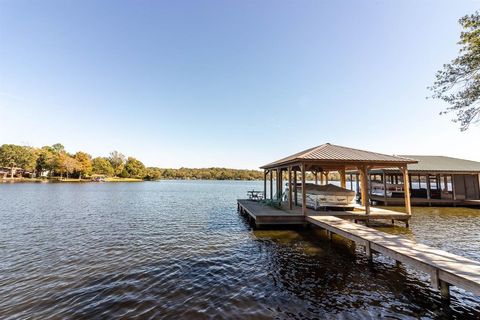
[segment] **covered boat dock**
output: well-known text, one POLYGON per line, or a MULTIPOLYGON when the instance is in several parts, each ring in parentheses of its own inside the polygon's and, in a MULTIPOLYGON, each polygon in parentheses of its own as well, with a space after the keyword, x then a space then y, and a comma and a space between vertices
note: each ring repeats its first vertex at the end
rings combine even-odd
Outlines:
MULTIPOLYGON (((418 163, 408 164, 408 170, 409 174, 408 181, 411 197, 411 202, 413 205, 458 206, 480 206, 480 162, 442 156, 431 156, 410 155, 402 157, 410 158, 418 161, 418 163)), ((370 175, 370 186, 369 191, 371 200, 383 205, 404 205, 404 188, 405 184, 403 180, 402 173, 398 168, 383 168, 371 170, 370 175)))
MULTIPOLYGON (((269 197, 271 201, 277 201, 284 210, 293 214, 299 211, 297 206, 301 206, 301 213, 304 217, 308 216, 306 179, 308 173, 314 176, 315 184, 327 184, 329 172, 338 172, 340 176, 340 187, 346 190, 346 171, 355 170, 359 172, 360 182, 360 188, 363 194, 361 206, 356 206, 352 212, 362 216, 364 220, 375 219, 370 204, 368 188, 368 180, 371 170, 396 167, 408 182, 408 165, 418 162, 412 159, 356 149, 326 143, 316 147, 308 149, 260 167, 264 170, 264 194, 267 199, 267 191, 270 192, 269 197), (284 197, 283 190, 284 178, 286 174, 288 194, 284 197), (297 203, 299 188, 301 193, 301 204, 297 203), (286 198, 288 203, 281 201, 286 198), (267 190, 267 184, 269 184, 269 189, 267 190), (275 187, 272 185, 275 180, 275 187)), ((404 194, 405 216, 401 217, 408 223, 408 218, 411 214, 411 210, 409 186, 407 182, 404 194)), ((398 212, 384 210, 382 217, 386 217, 390 211, 393 220, 398 216, 398 212)), ((330 211, 337 215, 341 215, 342 211, 330 211)))

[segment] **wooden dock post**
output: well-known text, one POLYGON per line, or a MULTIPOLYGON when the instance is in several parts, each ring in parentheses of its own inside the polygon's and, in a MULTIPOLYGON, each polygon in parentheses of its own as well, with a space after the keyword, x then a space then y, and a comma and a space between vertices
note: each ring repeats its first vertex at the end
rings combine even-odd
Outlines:
POLYGON ((302 163, 301 165, 302 181, 302 212, 305 217, 307 215, 306 198, 306 182, 305 184, 306 176, 306 171, 305 164, 302 163))
POLYGON ((293 209, 292 192, 292 168, 290 165, 288 168, 288 180, 289 188, 288 186, 289 191, 288 198, 289 199, 288 204, 289 206, 289 210, 291 210, 293 209))
POLYGON ((341 185, 342 188, 346 189, 346 173, 344 169, 338 171, 340 175, 340 179, 341 185))
POLYGON ((365 252, 367 257, 369 261, 372 261, 373 260, 371 246, 369 241, 367 241, 365 245, 365 252))
POLYGON ((408 169, 406 165, 405 166, 400 168, 403 174, 404 190, 405 203, 405 207, 406 213, 410 215, 412 214, 411 207, 410 188, 409 178, 408 169))
POLYGON ((264 199, 268 198, 267 197, 267 176, 268 170, 264 170, 264 199))
POLYGON ((442 280, 440 280, 440 292, 443 299, 450 301, 450 284, 442 280))
POLYGON ((270 200, 273 200, 273 170, 270 170, 270 200))

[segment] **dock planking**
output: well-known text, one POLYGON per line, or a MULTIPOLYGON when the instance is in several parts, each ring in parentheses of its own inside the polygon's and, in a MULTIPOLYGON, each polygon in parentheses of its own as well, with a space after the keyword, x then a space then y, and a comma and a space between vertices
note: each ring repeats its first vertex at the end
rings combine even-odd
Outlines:
MULTIPOLYGON (((430 275, 432 288, 439 289, 444 298, 449 298, 449 286, 453 285, 480 296, 480 263, 445 251, 421 244, 401 236, 388 234, 365 226, 348 221, 349 220, 360 220, 360 216, 365 217, 365 213, 361 214, 352 212, 308 210, 306 216, 299 210, 288 211, 274 208, 254 201, 244 200, 238 200, 238 211, 246 214, 253 220, 257 226, 266 225, 302 225, 311 224, 326 230, 329 238, 336 234, 365 247, 366 254, 371 260, 374 251, 411 266, 430 275)), ((368 219, 409 219, 410 215, 383 209, 371 210, 368 219)))

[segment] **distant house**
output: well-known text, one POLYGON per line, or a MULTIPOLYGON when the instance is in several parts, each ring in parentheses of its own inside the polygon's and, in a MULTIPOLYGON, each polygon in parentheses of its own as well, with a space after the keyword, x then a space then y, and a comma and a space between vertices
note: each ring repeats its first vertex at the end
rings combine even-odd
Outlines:
MULTIPOLYGON (((410 189, 412 204, 425 205, 480 205, 480 162, 442 156, 403 155, 402 157, 410 158, 418 161, 418 163, 408 165, 410 189)), ((370 171, 370 189, 371 199, 385 205, 396 205, 404 202, 402 174, 398 168, 388 168, 386 169, 376 169, 370 171)))

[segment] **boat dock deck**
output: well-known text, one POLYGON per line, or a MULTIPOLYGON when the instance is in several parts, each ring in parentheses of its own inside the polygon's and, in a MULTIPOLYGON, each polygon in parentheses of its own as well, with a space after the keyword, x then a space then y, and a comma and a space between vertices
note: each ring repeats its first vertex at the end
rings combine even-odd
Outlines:
POLYGON ((371 260, 373 252, 380 253, 397 261, 411 266, 430 275, 432 287, 439 290, 444 298, 449 299, 449 286, 454 285, 480 296, 480 263, 454 254, 418 243, 401 236, 388 234, 347 220, 358 220, 387 219, 404 221, 408 223, 409 215, 398 212, 376 208, 372 208, 371 213, 368 217, 360 211, 322 211, 308 210, 305 217, 300 210, 288 211, 271 207, 258 202, 247 200, 238 200, 238 212, 245 214, 259 226, 268 224, 272 225, 301 225, 310 224, 326 230, 331 240, 332 234, 336 234, 365 247, 366 254, 371 260))
MULTIPOLYGON (((304 216, 300 207, 296 207, 292 210, 282 209, 277 209, 257 201, 253 201, 246 199, 237 200, 239 211, 247 213, 255 222, 256 226, 267 225, 289 225, 296 224, 300 225, 305 224, 304 216)), ((407 224, 411 216, 405 213, 389 210, 371 207, 370 215, 366 215, 362 207, 359 207, 354 210, 342 211, 318 211, 307 208, 307 216, 334 216, 350 220, 383 220, 400 221, 407 224)))

